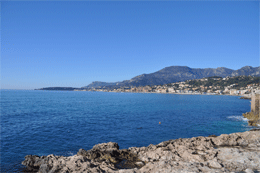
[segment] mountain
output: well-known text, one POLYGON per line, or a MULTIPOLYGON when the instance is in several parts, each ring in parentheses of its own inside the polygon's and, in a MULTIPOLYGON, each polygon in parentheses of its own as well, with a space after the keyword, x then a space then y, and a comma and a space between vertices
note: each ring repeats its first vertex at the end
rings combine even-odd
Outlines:
POLYGON ((244 66, 246 67, 242 67, 241 69, 233 71, 231 75, 232 76, 239 76, 244 75, 249 76, 247 75, 256 76, 260 76, 260 67, 254 67, 256 68, 249 66, 244 66))
POLYGON ((249 76, 247 75, 256 76, 260 76, 260 67, 255 67, 247 66, 240 68, 242 69, 234 70, 223 67, 213 68, 207 68, 203 69, 197 68, 192 68, 185 66, 169 66, 171 67, 166 67, 156 72, 148 74, 143 74, 135 77, 129 80, 125 80, 121 82, 108 83, 104 82, 100 82, 96 81, 83 88, 91 88, 114 87, 116 88, 122 86, 136 86, 155 85, 166 84, 180 81, 184 81, 194 79, 198 79, 206 77, 217 76, 223 77, 232 76, 239 76, 244 75, 249 76))

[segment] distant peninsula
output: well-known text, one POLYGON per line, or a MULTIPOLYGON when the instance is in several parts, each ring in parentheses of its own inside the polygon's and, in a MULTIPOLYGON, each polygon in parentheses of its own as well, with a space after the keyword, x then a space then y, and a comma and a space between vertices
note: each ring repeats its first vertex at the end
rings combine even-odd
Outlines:
POLYGON ((44 87, 46 88, 34 89, 37 90, 57 90, 68 91, 72 91, 77 90, 80 88, 66 87, 44 87))

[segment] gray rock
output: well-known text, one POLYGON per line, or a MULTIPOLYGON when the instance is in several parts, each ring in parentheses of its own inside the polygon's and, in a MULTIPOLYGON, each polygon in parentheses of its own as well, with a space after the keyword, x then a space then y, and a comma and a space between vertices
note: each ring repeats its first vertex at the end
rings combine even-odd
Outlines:
POLYGON ((22 163, 24 165, 28 168, 28 171, 37 171, 43 173, 65 172, 69 173, 74 172, 119 172, 140 173, 147 172, 151 173, 156 172, 168 172, 172 173, 187 172, 243 172, 250 173, 256 170, 260 170, 260 131, 249 131, 243 133, 225 134, 215 137, 199 137, 179 139, 166 141, 156 145, 150 145, 147 147, 136 148, 138 147, 132 147, 128 149, 119 150, 118 144, 112 142, 95 145, 91 150, 80 149, 76 155, 68 157, 50 155, 41 157, 32 155, 27 155, 22 163))
POLYGON ((251 169, 247 168, 245 171, 245 173, 253 173, 255 172, 251 169))
POLYGON ((48 173, 50 170, 50 166, 46 164, 42 164, 39 169, 39 173, 48 173))
POLYGON ((212 160, 210 162, 209 160, 209 165, 211 168, 220 169, 223 167, 217 162, 218 161, 212 160))

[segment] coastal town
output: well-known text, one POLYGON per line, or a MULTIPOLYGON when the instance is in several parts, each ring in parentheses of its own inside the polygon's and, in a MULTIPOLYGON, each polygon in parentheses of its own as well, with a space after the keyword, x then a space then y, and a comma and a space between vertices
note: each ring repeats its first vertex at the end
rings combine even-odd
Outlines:
POLYGON ((133 86, 109 87, 86 88, 76 89, 73 91, 90 91, 113 92, 122 92, 143 93, 159 93, 182 94, 194 94, 217 95, 231 95, 242 96, 246 98, 251 98, 252 93, 254 93, 260 89, 259 81, 259 77, 246 76, 230 77, 226 77, 224 78, 215 76, 217 77, 211 77, 199 79, 192 80, 188 80, 183 82, 177 82, 161 85, 157 85, 137 86, 139 87, 133 86))

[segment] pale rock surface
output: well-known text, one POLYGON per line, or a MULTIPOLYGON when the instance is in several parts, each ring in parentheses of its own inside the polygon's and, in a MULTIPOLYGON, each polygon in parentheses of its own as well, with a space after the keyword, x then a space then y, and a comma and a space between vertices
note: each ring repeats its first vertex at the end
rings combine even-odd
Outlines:
POLYGON ((77 173, 84 172, 107 172, 130 173, 164 173, 209 172, 241 172, 250 173, 260 171, 260 131, 258 130, 240 133, 224 134, 217 137, 195 137, 187 139, 179 139, 166 141, 156 145, 150 145, 147 147, 132 147, 128 149, 119 150, 118 144, 110 142, 96 145, 90 150, 80 149, 77 155, 67 157, 50 155, 41 157, 28 155, 22 163, 23 165, 27 166, 28 170, 36 170, 40 173, 55 172, 64 172, 69 173, 73 172, 77 173), (124 168, 131 168, 129 169, 122 169, 124 168))

